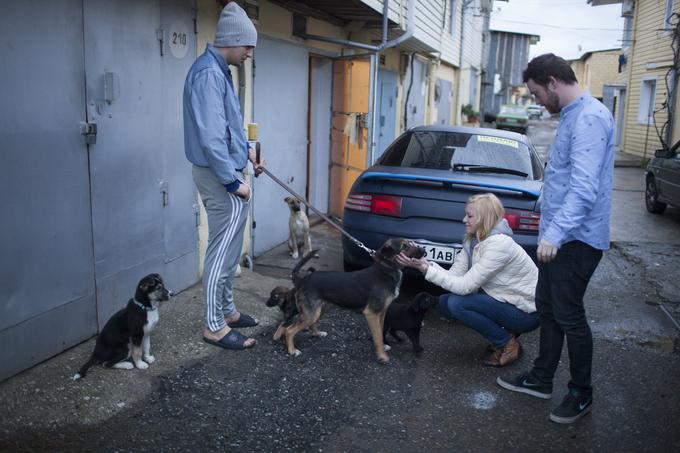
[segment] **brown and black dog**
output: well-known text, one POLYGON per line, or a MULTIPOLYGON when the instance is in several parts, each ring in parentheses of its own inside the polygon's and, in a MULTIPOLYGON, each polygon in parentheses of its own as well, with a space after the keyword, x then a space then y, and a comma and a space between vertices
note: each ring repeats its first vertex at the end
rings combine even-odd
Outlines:
MULTIPOLYGON (((273 335, 273 340, 278 341, 282 337, 285 332, 285 328, 294 322, 299 312, 295 299, 295 287, 290 288, 282 286, 277 286, 271 291, 269 299, 265 302, 267 307, 279 307, 283 315, 283 320, 273 335)), ((302 258, 296 265, 291 273, 291 277, 293 284, 297 284, 301 278, 298 274, 303 265, 316 255, 319 250, 313 250, 302 258)), ((315 325, 309 326, 315 336, 326 336, 326 332, 320 332, 315 325)), ((315 272, 315 268, 311 267, 306 270, 307 273, 315 272)))
POLYGON ((394 259, 401 252, 412 258, 422 258, 426 251, 408 239, 388 239, 374 255, 374 263, 371 267, 353 272, 317 271, 305 276, 295 283, 294 292, 290 301, 294 300, 298 313, 294 314, 288 323, 284 321, 277 332, 280 336, 285 334, 288 354, 298 356, 301 352, 294 346, 294 338, 297 333, 306 328, 310 328, 314 332, 319 332, 314 325, 320 316, 325 303, 331 303, 340 307, 364 314, 370 329, 378 359, 383 362, 388 362, 389 358, 385 352, 382 333, 385 315, 390 303, 398 296, 402 278, 402 268, 394 259))

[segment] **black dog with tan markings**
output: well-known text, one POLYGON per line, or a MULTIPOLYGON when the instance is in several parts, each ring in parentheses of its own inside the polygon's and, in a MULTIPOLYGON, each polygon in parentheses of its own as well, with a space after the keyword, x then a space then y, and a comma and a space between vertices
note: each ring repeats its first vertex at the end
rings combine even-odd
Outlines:
POLYGON ((372 335, 377 356, 380 361, 385 362, 390 361, 384 349, 382 329, 386 312, 391 302, 398 296, 402 278, 402 267, 395 261, 395 257, 402 252, 409 258, 422 258, 426 251, 408 239, 388 239, 374 255, 374 264, 368 268, 353 272, 315 271, 303 278, 295 285, 294 299, 299 312, 291 323, 284 330, 288 354, 296 356, 301 352, 294 346, 294 338, 297 333, 308 327, 314 331, 314 325, 321 315, 324 303, 331 303, 345 309, 364 314, 372 335))
POLYGON ((156 360, 150 352, 150 334, 159 320, 158 309, 159 302, 168 300, 172 293, 166 289, 160 274, 149 274, 140 280, 137 286, 134 298, 129 300, 126 307, 114 314, 108 321, 97 338, 94 350, 90 358, 73 378, 73 381, 84 377, 91 366, 103 363, 106 367, 121 369, 145 369, 156 360))

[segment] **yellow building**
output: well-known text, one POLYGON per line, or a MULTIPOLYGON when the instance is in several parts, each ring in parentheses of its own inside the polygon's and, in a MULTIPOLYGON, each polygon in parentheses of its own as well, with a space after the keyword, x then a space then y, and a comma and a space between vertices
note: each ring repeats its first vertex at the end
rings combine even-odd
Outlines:
POLYGON ((648 159, 654 155, 654 151, 662 146, 662 141, 672 145, 680 136, 680 123, 677 116, 669 122, 669 110, 677 112, 678 108, 677 96, 673 97, 673 88, 677 86, 678 76, 673 74, 680 62, 680 56, 676 49, 675 56, 672 46, 674 35, 677 31, 680 2, 672 0, 647 0, 643 1, 623 0, 588 0, 594 6, 617 3, 622 4, 622 15, 626 20, 623 38, 623 64, 624 96, 619 97, 623 106, 621 114, 616 116, 620 126, 621 137, 619 147, 622 151, 648 159))
POLYGON ((581 88, 588 92, 594 97, 602 101, 603 99, 603 87, 606 85, 612 85, 617 83, 619 73, 618 69, 619 55, 622 53, 620 48, 611 49, 587 52, 577 59, 568 60, 575 74, 581 88))

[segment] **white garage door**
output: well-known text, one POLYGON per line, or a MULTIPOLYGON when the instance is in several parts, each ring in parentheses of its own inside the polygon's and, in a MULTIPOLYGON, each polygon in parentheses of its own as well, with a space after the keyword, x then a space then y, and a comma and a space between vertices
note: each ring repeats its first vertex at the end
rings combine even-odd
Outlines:
MULTIPOLYGON (((254 119, 259 125, 259 138, 261 143, 262 155, 267 159, 267 169, 298 193, 304 196, 306 187, 307 151, 308 71, 308 52, 305 48, 265 38, 260 38, 254 56, 255 65, 254 94, 254 119)), ((283 199, 289 194, 265 175, 261 175, 255 182, 254 207, 254 218, 256 226, 253 231, 254 251, 256 256, 287 240, 289 210, 283 199)))

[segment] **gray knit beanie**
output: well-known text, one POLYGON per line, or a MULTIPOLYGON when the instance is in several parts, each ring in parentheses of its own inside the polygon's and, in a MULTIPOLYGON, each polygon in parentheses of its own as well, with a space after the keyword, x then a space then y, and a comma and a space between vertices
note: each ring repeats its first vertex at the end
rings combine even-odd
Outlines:
POLYGON ((252 22, 242 8, 232 1, 225 6, 222 11, 218 23, 214 43, 214 47, 225 47, 256 46, 257 40, 257 32, 252 22))

